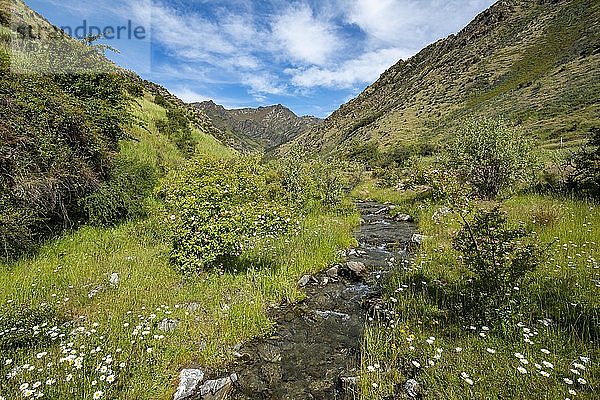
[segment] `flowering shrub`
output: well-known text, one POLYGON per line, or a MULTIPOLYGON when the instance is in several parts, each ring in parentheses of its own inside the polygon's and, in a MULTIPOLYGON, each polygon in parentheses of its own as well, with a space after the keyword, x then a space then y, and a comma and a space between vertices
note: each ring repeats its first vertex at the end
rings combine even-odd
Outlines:
POLYGON ((445 160, 445 166, 459 177, 462 182, 471 185, 476 195, 486 199, 495 199, 502 191, 514 189, 514 184, 526 182, 530 177, 535 164, 530 143, 526 139, 518 130, 510 127, 500 120, 488 119, 468 121, 459 131, 446 149, 445 160))
POLYGON ((252 246, 259 240, 293 232, 298 225, 289 208, 277 202, 266 189, 265 173, 255 158, 242 158, 237 160, 195 159, 183 170, 168 177, 160 191, 166 202, 168 210, 168 220, 172 227, 173 248, 171 254, 171 260, 180 271, 187 274, 213 267, 222 267, 233 258, 239 256, 243 250, 252 246))
POLYGON ((470 295, 466 299, 466 311, 479 317, 486 319, 505 315, 510 307, 511 293, 514 287, 518 287, 520 283, 528 272, 532 271, 541 263, 541 251, 538 245, 534 243, 526 243, 528 234, 523 227, 510 227, 507 223, 505 214, 497 207, 491 210, 480 210, 476 212, 471 221, 463 219, 464 225, 453 240, 454 248, 462 254, 462 261, 474 274, 472 279, 470 295))

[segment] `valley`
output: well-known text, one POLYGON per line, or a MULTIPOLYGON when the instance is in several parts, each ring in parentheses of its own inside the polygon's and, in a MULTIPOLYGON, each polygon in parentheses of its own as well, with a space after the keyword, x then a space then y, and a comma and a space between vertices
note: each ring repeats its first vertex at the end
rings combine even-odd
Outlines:
POLYGON ((44 399, 221 399, 536 399, 595 399, 600 389, 600 40, 600 3, 590 0, 498 1, 456 34, 440 40, 390 67, 380 78, 325 119, 298 115, 283 105, 228 109, 211 101, 186 103, 167 89, 109 61, 101 44, 60 37, 66 57, 52 64, 53 52, 33 54, 14 46, 26 31, 40 32, 40 44, 57 28, 21 0, 0 1, 0 400, 44 399))

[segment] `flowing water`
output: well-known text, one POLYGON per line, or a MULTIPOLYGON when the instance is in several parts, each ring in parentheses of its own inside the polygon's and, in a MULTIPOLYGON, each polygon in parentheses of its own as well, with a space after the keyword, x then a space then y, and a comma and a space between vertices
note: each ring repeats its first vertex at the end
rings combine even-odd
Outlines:
POLYGON ((245 400, 278 399, 351 399, 358 398, 355 382, 359 374, 361 345, 364 327, 371 308, 381 296, 381 284, 385 277, 398 262, 406 258, 406 248, 415 230, 415 225, 405 222, 398 222, 389 216, 389 206, 370 202, 360 202, 358 206, 362 216, 361 226, 355 234, 360 246, 347 252, 345 260, 365 263, 368 273, 365 279, 358 279, 347 270, 334 280, 324 272, 316 276, 305 287, 306 299, 298 304, 282 306, 272 315, 277 323, 272 337, 255 340, 238 349, 239 358, 230 368, 230 372, 238 374, 233 399, 245 400))

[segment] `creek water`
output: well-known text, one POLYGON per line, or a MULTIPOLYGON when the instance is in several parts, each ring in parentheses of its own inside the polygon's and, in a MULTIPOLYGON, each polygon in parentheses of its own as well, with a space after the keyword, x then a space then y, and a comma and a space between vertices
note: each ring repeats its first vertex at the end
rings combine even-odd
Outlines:
POLYGON ((406 258, 407 246, 416 230, 414 224, 394 220, 390 215, 390 206, 371 202, 359 202, 358 206, 362 217, 361 224, 355 235, 359 244, 357 248, 347 251, 345 255, 346 262, 356 261, 366 265, 368 273, 362 280, 342 271, 334 280, 324 272, 317 275, 305 286, 306 298, 301 303, 282 306, 276 310, 272 316, 277 324, 271 337, 259 339, 244 345, 238 351, 239 359, 229 367, 230 371, 237 374, 238 378, 232 398, 237 400, 326 399, 358 399, 356 380, 360 370, 360 355, 364 329, 370 310, 380 300, 382 283, 393 268, 406 258))

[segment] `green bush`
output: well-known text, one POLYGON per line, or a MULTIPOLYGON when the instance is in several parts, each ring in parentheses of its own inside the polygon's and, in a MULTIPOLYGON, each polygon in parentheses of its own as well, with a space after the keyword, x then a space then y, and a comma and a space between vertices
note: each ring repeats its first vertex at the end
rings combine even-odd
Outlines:
POLYGON ((114 225, 125 219, 140 217, 145 214, 145 201, 152 193, 157 183, 157 172, 155 166, 133 159, 118 157, 114 162, 108 179, 92 194, 82 199, 83 208, 88 222, 93 225, 109 226, 114 225))
POLYGON ((284 189, 283 196, 290 205, 300 210, 308 210, 320 205, 330 207, 338 205, 342 200, 345 190, 351 182, 344 175, 342 165, 332 159, 324 161, 312 159, 299 148, 294 148, 287 156, 272 164, 276 186, 284 189))
POLYGON ((172 226, 172 243, 171 260, 177 269, 184 274, 192 274, 207 269, 225 267, 245 250, 255 245, 258 241, 293 232, 298 224, 289 208, 270 196, 267 187, 265 171, 253 157, 232 160, 212 159, 194 159, 181 171, 171 173, 164 181, 159 193, 165 201, 168 212, 167 218, 172 226))
POLYGON ((193 156, 198 142, 195 138, 188 119, 186 115, 182 110, 175 108, 167 108, 167 120, 159 120, 155 122, 157 129, 167 135, 171 141, 173 141, 182 154, 187 157, 193 156))
POLYGON ((463 263, 472 273, 472 280, 468 287, 464 304, 464 310, 467 315, 483 321, 497 320, 505 317, 509 314, 514 301, 513 288, 520 285, 527 273, 533 271, 541 262, 542 251, 539 246, 529 239, 529 235, 524 227, 511 227, 507 222, 506 215, 497 207, 490 210, 478 210, 471 220, 465 218, 463 227, 453 239, 454 248, 461 253, 463 263))
POLYGON ((572 171, 567 180, 568 186, 577 193, 589 196, 595 198, 600 198, 600 128, 593 128, 590 130, 589 141, 586 147, 572 156, 570 161, 573 167, 572 171))
POLYGON ((491 119, 480 119, 466 122, 456 133, 446 149, 444 160, 445 167, 458 176, 462 183, 470 185, 477 196, 487 199, 493 199, 503 192, 514 190, 515 185, 525 183, 532 178, 535 162, 532 152, 532 146, 520 131, 509 126, 501 120, 491 119))

